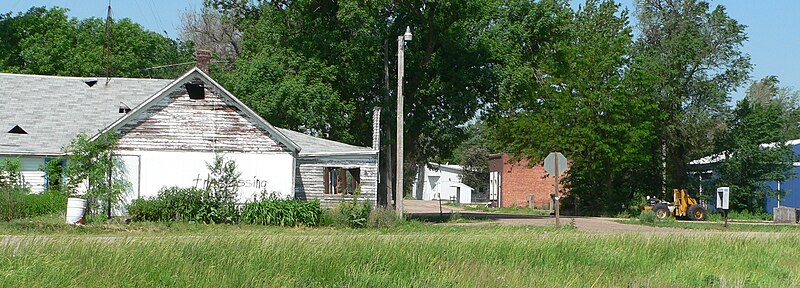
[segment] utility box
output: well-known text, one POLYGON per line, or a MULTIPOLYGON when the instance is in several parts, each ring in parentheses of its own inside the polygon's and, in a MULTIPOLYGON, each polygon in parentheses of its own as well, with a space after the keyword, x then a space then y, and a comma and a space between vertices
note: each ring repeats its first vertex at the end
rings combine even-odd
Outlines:
POLYGON ((797 209, 790 207, 782 206, 780 207, 773 208, 773 215, 775 223, 797 223, 797 209))
POLYGON ((716 191, 716 208, 719 209, 728 210, 729 208, 730 188, 728 187, 718 187, 716 191))

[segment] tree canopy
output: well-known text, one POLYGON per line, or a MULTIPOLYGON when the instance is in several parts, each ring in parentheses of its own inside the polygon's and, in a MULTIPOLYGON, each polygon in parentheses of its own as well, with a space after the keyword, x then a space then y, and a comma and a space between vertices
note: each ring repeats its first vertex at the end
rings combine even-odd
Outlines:
MULTIPOLYGON (((486 164, 488 153, 507 152, 536 166, 550 151, 561 151, 573 162, 565 183, 570 192, 570 202, 586 213, 612 212, 638 203, 646 195, 665 196, 662 192, 691 185, 691 161, 711 154, 728 153, 731 157, 719 167, 720 179, 714 180, 744 191, 734 199, 737 209, 756 209, 767 192, 765 182, 792 177, 786 165, 794 154, 780 143, 800 137, 800 92, 778 85, 778 77, 768 77, 751 83, 747 97, 731 108, 729 94, 749 81, 750 58, 741 48, 747 39, 744 26, 727 14, 725 7, 698 0, 636 0, 633 12, 610 0, 587 0, 574 10, 568 0, 409 0, 317 0, 273 1, 208 0, 199 13, 186 12, 181 42, 147 31, 126 18, 112 23, 112 57, 104 58, 104 19, 70 19, 64 9, 35 7, 25 13, 0 15, 0 72, 82 76, 100 76, 107 65, 115 77, 173 77, 184 70, 148 70, 144 68, 190 61, 193 46, 211 49, 223 65, 212 65, 212 76, 264 118, 278 126, 357 145, 371 146, 373 107, 382 107, 381 174, 392 173, 395 122, 397 37, 409 26, 415 38, 405 48, 405 149, 407 188, 419 164, 450 159, 469 168, 464 180, 481 189, 486 183, 486 164), (777 145, 775 149, 764 149, 764 144, 777 145)), ((382 177, 385 186, 395 182, 382 177)))
POLYGON ((14 16, 10 13, 0 14, 0 71, 11 73, 94 77, 104 75, 106 67, 111 68, 110 77, 157 77, 174 78, 186 70, 156 70, 149 72, 146 68, 189 61, 192 59, 192 47, 183 43, 167 38, 157 33, 145 30, 139 25, 126 18, 111 23, 110 53, 107 58, 104 51, 106 25, 105 19, 93 18, 79 19, 67 17, 68 9, 58 8, 33 7, 26 12, 14 16))

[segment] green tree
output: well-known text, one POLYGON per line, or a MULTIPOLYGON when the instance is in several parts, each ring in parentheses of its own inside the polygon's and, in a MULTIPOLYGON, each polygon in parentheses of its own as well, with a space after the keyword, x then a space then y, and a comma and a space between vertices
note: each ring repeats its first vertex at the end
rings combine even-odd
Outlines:
POLYGON ((619 9, 619 5, 611 1, 588 1, 575 12, 571 12, 566 25, 560 25, 559 37, 551 40, 552 49, 559 52, 553 55, 552 66, 538 65, 527 68, 542 74, 527 87, 519 87, 528 94, 500 95, 498 117, 494 119, 496 129, 495 136, 506 151, 529 158, 532 165, 540 162, 550 151, 561 151, 573 162, 565 181, 568 185, 572 200, 588 213, 617 210, 637 196, 642 196, 649 192, 652 175, 652 159, 648 152, 655 139, 653 115, 656 109, 651 98, 637 84, 645 75, 639 70, 630 69, 629 51, 633 42, 626 11, 619 9))
POLYGON ((800 138, 800 92, 789 87, 779 87, 780 82, 777 76, 768 76, 757 81, 752 82, 747 91, 746 97, 753 103, 775 105, 781 109, 782 134, 788 139, 796 139, 800 138))
POLYGON ((778 86, 780 80, 775 76, 769 76, 751 83, 744 98, 738 102, 727 125, 731 129, 719 142, 717 146, 728 158, 720 165, 719 185, 729 185, 732 190, 732 209, 755 212, 763 208, 766 194, 778 198, 783 197, 786 191, 777 192, 764 184, 768 181, 785 181, 795 176, 792 164, 797 157, 790 146, 786 145, 787 141, 797 137, 798 109, 796 98, 788 88, 778 86))
POLYGON ((116 132, 105 132, 93 138, 88 136, 84 133, 79 133, 63 151, 67 159, 64 171, 67 193, 72 196, 76 196, 82 188, 85 188, 85 195, 91 206, 96 200, 103 204, 104 214, 110 219, 113 208, 123 199, 131 184, 127 179, 127 172, 120 158, 114 156, 114 148, 117 142, 116 132))
POLYGON ((209 205, 212 211, 205 211, 215 219, 207 222, 222 223, 232 223, 238 221, 238 211, 236 207, 238 191, 240 187, 240 180, 241 174, 234 160, 226 159, 222 154, 215 154, 214 160, 210 163, 205 163, 209 171, 208 182, 204 192, 206 199, 202 200, 209 205))
MULTIPOLYGON (((280 126, 357 145, 370 145, 372 107, 382 107, 383 151, 392 149, 396 99, 395 58, 397 37, 410 25, 415 36, 406 51, 405 114, 405 161, 410 168, 442 154, 445 159, 466 136, 461 125, 474 117, 485 97, 491 97, 492 85, 487 52, 479 38, 488 20, 484 16, 487 2, 475 0, 441 1, 429 2, 303 0, 287 2, 265 2, 248 7, 236 1, 212 1, 211 6, 249 17, 241 22, 239 29, 243 33, 242 48, 233 71, 220 76, 221 82, 264 118, 280 126)), ((413 169, 407 169, 406 177, 413 177, 413 169)))
POLYGON ((652 96, 659 107, 657 131, 660 143, 652 149, 662 161, 662 189, 684 187, 686 179, 688 162, 711 153, 715 141, 725 130, 724 125, 725 117, 728 113, 728 94, 745 82, 751 69, 749 56, 741 50, 743 42, 747 40, 744 26, 728 16, 723 5, 718 5, 712 9, 707 2, 694 0, 636 0, 636 9, 640 32, 633 53, 633 66, 651 76, 640 84, 654 87, 652 96))
POLYGON ((481 121, 477 121, 467 126, 465 130, 470 137, 461 143, 454 151, 453 156, 448 162, 458 163, 464 170, 460 178, 463 183, 473 188, 475 193, 485 194, 488 193, 489 176, 488 165, 488 157, 490 153, 490 147, 486 133, 487 127, 485 122, 481 121))
POLYGON ((733 117, 730 122, 731 132, 724 140, 726 158, 720 166, 719 170, 720 174, 719 185, 727 185, 731 187, 731 210, 747 210, 751 212, 756 212, 763 209, 766 195, 781 198, 778 192, 765 185, 766 181, 785 181, 795 176, 792 163, 797 160, 791 146, 785 144, 788 139, 782 132, 784 124, 782 107, 776 102, 771 101, 766 103, 751 100, 750 96, 738 102, 733 117))
POLYGON ((191 45, 172 40, 154 32, 144 30, 141 26, 126 18, 111 23, 112 36, 110 40, 110 58, 104 55, 105 31, 105 20, 97 18, 77 19, 67 17, 68 9, 58 8, 33 7, 26 12, 14 16, 10 13, 0 14, 0 71, 14 73, 93 77, 105 75, 106 64, 110 69, 110 75, 116 77, 160 77, 173 78, 184 72, 184 67, 177 70, 146 70, 144 68, 190 61, 192 57, 191 45))

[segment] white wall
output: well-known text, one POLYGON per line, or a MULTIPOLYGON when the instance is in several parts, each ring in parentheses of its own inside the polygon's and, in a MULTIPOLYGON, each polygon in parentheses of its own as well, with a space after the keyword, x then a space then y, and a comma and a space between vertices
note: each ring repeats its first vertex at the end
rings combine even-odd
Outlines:
POLYGON ((471 195, 473 188, 465 184, 458 182, 450 181, 438 183, 438 186, 436 190, 436 194, 432 195, 432 200, 436 200, 440 199, 449 201, 452 197, 456 198, 459 203, 463 204, 467 204, 472 203, 471 195))
MULTIPOLYGON (((116 151, 126 164, 129 173, 128 178, 133 185, 131 193, 125 198, 130 199, 156 196, 158 191, 164 187, 176 186, 185 188, 190 187, 203 187, 209 173, 206 164, 213 161, 214 153, 202 152, 171 152, 149 151, 116 151)), ((241 174, 238 200, 242 203, 251 199, 262 191, 275 192, 284 197, 293 197, 294 164, 295 160, 291 153, 281 152, 263 154, 233 153, 223 154, 227 159, 235 161, 241 174)))
MULTIPOLYGON (((471 193, 473 189, 461 182, 460 176, 464 171, 446 166, 439 166, 439 170, 428 168, 426 165, 424 170, 420 172, 425 174, 423 176, 423 185, 420 193, 417 193, 418 189, 418 184, 419 174, 415 179, 412 190, 416 198, 422 200, 437 200, 441 197, 442 200, 449 200, 449 196, 456 196, 456 190, 453 186, 461 187, 461 203, 471 203, 471 193)), ((430 163, 435 166, 440 165, 435 163, 430 163)))
POLYGON ((21 173, 24 178, 26 187, 30 188, 32 193, 40 193, 44 191, 44 186, 45 182, 44 179, 45 173, 39 170, 39 167, 45 163, 45 157, 41 156, 0 156, 0 160, 4 161, 6 159, 19 159, 20 163, 21 173))

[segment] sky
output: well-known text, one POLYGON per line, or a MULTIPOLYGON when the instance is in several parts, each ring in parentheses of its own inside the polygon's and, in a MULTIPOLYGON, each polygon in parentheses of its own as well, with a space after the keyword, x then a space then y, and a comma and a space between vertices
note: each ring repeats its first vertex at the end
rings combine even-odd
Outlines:
MULTIPOLYGON (((709 0, 712 6, 721 5, 725 6, 729 16, 747 26, 746 32, 749 38, 742 50, 750 55, 754 68, 751 74, 752 81, 776 74, 781 81, 781 85, 800 90, 800 54, 795 52, 800 45, 800 33, 795 32, 800 26, 800 17, 795 16, 800 9, 800 0, 709 0)), ((112 14, 114 18, 129 18, 142 25, 145 29, 157 32, 176 39, 180 32, 180 17, 187 9, 196 10, 202 7, 203 0, 117 0, 112 2, 112 14)), ((0 0, 0 13, 23 12, 34 6, 61 7, 70 9, 70 16, 78 18, 98 17, 105 18, 108 0, 0 0)), ((731 94, 733 101, 742 99, 746 85, 731 94)), ((620 0, 619 2, 633 11, 633 0, 620 0)), ((582 0, 571 0, 572 5, 576 7, 582 0)))

